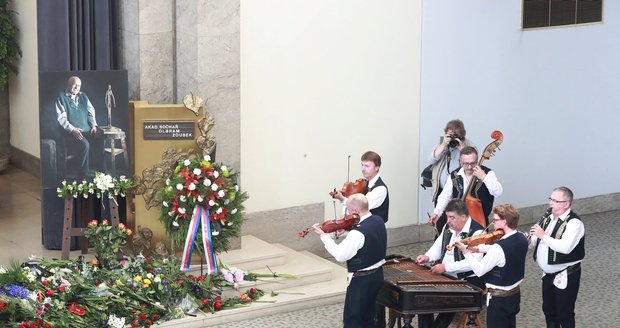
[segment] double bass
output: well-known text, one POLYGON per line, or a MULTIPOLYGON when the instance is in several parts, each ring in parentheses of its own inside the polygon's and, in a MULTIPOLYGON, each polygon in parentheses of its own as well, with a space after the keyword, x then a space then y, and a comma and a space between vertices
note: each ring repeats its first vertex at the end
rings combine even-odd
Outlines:
MULTIPOLYGON (((480 199, 474 197, 471 193, 473 186, 479 182, 477 177, 474 176, 463 196, 463 199, 468 207, 469 213, 471 218, 486 228, 487 224, 487 219, 485 216, 480 199)), ((489 159, 496 152, 503 141, 503 132, 496 130, 491 133, 491 138, 495 140, 487 145, 484 151, 481 155, 477 165, 481 166, 484 161, 489 159)))

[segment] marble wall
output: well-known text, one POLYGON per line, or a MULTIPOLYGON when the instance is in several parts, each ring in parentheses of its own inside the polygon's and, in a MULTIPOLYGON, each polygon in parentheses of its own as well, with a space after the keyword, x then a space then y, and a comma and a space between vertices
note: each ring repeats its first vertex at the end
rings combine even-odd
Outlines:
POLYGON ((121 20, 120 35, 122 50, 122 66, 129 71, 130 99, 145 100, 152 104, 161 103, 181 103, 184 96, 192 92, 206 100, 206 110, 214 117, 216 124, 212 132, 217 138, 217 160, 238 169, 240 165, 240 27, 239 16, 240 2, 225 0, 202 1, 194 0, 141 0, 137 1, 125 0, 121 4, 121 20))

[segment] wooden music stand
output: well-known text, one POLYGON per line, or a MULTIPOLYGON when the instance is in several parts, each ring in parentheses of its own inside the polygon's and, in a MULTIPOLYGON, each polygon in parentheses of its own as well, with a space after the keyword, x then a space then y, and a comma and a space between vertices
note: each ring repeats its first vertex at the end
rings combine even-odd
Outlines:
MULTIPOLYGON (((81 224, 80 222, 81 227, 77 228, 72 228, 74 199, 69 193, 65 197, 62 245, 61 252, 61 259, 68 259, 70 251, 71 237, 75 236, 82 237, 82 243, 81 248, 82 254, 86 254, 88 251, 88 239, 84 235, 84 231, 88 222, 88 217, 89 199, 80 197, 78 199, 82 202, 81 224)), ((117 207, 116 197, 113 197, 108 199, 108 203, 110 207, 111 222, 113 227, 119 224, 118 205, 117 207)))

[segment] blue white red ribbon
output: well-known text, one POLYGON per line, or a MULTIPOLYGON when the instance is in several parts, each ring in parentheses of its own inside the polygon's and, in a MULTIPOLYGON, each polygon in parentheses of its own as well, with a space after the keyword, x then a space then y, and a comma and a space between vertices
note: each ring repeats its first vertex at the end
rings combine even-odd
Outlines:
POLYGON ((197 205, 194 209, 190 223, 182 257, 181 266, 181 270, 185 272, 189 270, 190 263, 193 250, 198 231, 199 226, 202 225, 202 236, 206 262, 207 274, 213 274, 217 273, 217 265, 212 245, 211 232, 208 209, 204 206, 197 205))

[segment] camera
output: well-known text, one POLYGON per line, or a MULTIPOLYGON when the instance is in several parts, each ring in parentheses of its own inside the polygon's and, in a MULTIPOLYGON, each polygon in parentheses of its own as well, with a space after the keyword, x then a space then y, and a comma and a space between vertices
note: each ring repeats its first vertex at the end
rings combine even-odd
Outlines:
POLYGON ((447 136, 450 138, 450 142, 449 142, 448 146, 453 148, 459 145, 458 139, 459 141, 460 137, 460 136, 456 134, 454 134, 447 136))

